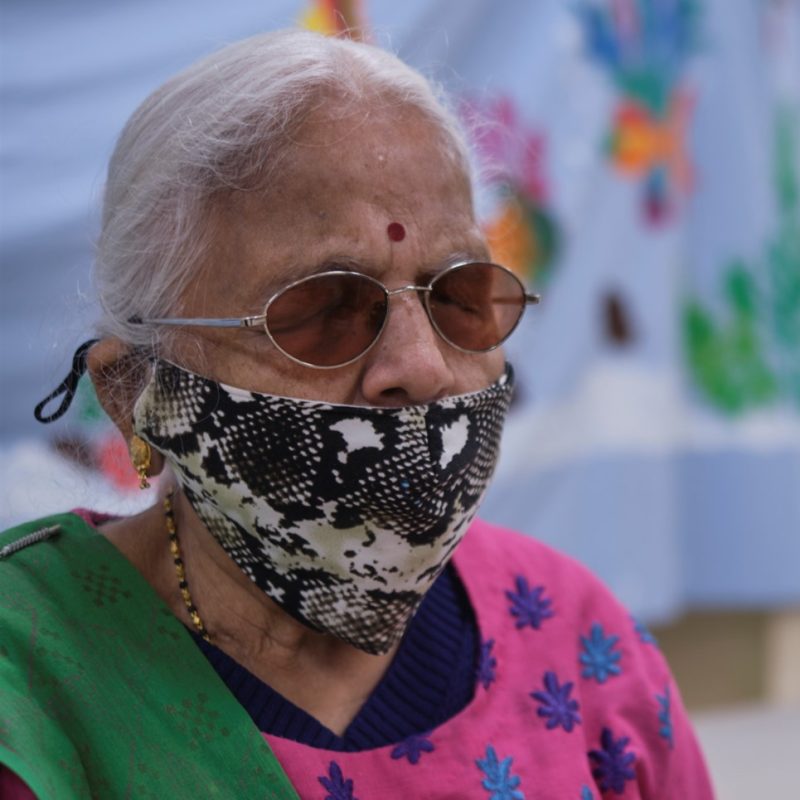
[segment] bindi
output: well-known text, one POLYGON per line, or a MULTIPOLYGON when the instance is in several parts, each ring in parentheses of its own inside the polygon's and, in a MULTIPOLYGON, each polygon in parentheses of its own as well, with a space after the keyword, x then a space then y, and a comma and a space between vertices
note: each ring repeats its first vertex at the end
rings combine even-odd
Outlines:
POLYGON ((402 241, 405 237, 406 231, 403 225, 397 222, 391 222, 387 227, 387 233, 388 237, 391 241, 398 242, 402 241))

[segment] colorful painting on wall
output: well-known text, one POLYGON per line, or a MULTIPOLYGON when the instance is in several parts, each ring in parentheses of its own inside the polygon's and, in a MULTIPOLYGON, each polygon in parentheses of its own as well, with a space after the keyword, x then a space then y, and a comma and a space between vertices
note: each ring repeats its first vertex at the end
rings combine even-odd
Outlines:
POLYGON ((608 157, 618 172, 642 182, 642 209, 644 220, 654 225, 665 223, 674 215, 680 198, 690 190, 692 173, 686 140, 693 102, 692 92, 683 82, 685 65, 699 45, 700 6, 698 0, 613 0, 601 3, 591 0, 584 0, 577 7, 591 58, 606 69, 619 95, 606 143, 608 157))

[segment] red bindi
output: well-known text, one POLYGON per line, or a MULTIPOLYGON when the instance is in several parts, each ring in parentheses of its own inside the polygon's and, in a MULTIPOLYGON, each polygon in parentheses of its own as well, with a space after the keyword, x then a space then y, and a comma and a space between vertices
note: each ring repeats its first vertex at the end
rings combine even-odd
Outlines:
POLYGON ((391 222, 387 228, 387 234, 390 240, 396 242, 402 241, 405 237, 406 233, 404 226, 397 222, 391 222))

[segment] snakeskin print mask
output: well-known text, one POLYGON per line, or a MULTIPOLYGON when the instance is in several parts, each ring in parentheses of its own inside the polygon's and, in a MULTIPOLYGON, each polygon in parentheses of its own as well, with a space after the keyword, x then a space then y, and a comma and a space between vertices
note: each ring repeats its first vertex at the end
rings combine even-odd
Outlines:
POLYGON ((313 629, 333 635, 371 654, 386 653, 402 635, 428 588, 443 569, 474 516, 495 467, 503 422, 511 397, 513 380, 510 366, 496 383, 478 392, 446 398, 430 404, 393 408, 349 406, 260 394, 220 384, 163 361, 155 361, 152 378, 135 404, 134 430, 170 461, 193 508, 238 567, 284 610, 313 629))

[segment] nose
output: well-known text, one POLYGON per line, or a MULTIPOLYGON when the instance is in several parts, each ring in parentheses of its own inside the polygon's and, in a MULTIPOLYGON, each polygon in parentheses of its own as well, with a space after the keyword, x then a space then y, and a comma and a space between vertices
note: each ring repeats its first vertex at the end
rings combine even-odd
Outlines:
POLYGON ((393 406, 430 402, 452 393, 455 385, 455 374, 448 361, 445 348, 450 347, 434 330, 423 306, 419 292, 406 287, 391 293, 388 316, 380 338, 366 356, 361 388, 365 402, 372 405, 393 406))

